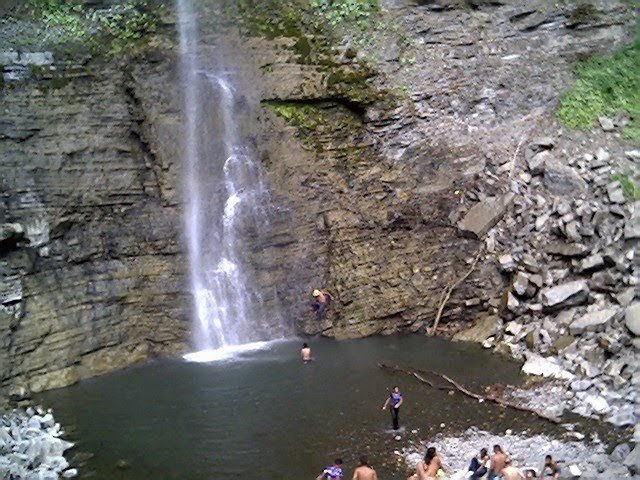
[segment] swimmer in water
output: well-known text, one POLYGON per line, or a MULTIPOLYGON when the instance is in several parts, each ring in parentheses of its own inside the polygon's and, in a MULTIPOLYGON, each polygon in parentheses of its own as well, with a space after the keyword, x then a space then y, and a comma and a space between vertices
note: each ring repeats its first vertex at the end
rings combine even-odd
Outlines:
POLYGON ((366 456, 361 456, 359 460, 360 462, 360 466, 356 468, 353 475, 352 480, 377 480, 377 475, 374 469, 368 465, 368 460, 366 456))
POLYGON ((301 349, 300 353, 303 363, 309 363, 311 360, 311 350, 307 343, 303 343, 302 349, 301 349))

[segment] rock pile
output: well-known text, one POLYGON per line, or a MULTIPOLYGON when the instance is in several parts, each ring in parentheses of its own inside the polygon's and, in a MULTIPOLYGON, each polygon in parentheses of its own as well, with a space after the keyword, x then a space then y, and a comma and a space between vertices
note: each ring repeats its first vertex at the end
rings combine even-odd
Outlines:
MULTIPOLYGON (((626 197, 619 181, 613 179, 616 172, 629 171, 639 154, 635 151, 612 153, 601 147, 578 156, 554 147, 555 141, 547 137, 530 142, 525 162, 514 168, 510 189, 514 196, 512 209, 498 225, 488 232, 484 239, 489 255, 507 286, 501 298, 488 300, 485 304, 494 320, 481 332, 476 331, 484 322, 476 323, 473 339, 498 352, 525 360, 524 373, 565 380, 568 387, 566 398, 568 408, 581 415, 605 420, 618 427, 628 427, 637 424, 640 407, 638 403, 638 386, 640 382, 640 303, 636 301, 640 272, 635 250, 639 236, 640 201, 626 197)), ((466 333, 462 332, 457 338, 465 340, 466 333)))
POLYGON ((63 453, 74 445, 60 438, 63 432, 51 413, 29 406, 25 411, 15 410, 5 413, 0 418, 0 478, 8 478, 16 480, 55 480, 59 478, 71 478, 77 475, 77 469, 69 468, 69 464, 63 453))

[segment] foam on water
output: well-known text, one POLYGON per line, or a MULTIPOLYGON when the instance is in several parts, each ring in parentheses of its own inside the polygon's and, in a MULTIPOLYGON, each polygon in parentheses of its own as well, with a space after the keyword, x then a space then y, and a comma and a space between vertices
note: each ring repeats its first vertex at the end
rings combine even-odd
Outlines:
POLYGON ((187 362, 205 363, 214 362, 231 359, 243 353, 264 349, 274 342, 261 341, 237 345, 230 345, 215 349, 207 349, 189 353, 184 355, 183 357, 187 362))

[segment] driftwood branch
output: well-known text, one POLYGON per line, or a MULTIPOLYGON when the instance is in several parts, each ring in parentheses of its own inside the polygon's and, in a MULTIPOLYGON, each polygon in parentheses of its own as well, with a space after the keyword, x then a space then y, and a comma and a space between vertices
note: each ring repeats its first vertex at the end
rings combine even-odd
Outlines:
POLYGON ((511 162, 509 177, 510 181, 512 179, 514 174, 517 160, 517 158, 520 148, 522 144, 525 139, 524 135, 520 140, 515 151, 513 158, 511 162))
POLYGON ((415 371, 411 371, 402 369, 397 366, 392 366, 380 363, 377 365, 381 368, 386 369, 392 371, 396 373, 401 373, 415 378, 421 382, 424 383, 433 388, 441 390, 452 390, 456 387, 437 385, 426 379, 419 373, 415 371))
MULTIPOLYGON (((465 395, 478 400, 485 401, 490 401, 507 408, 509 408, 534 414, 543 419, 556 424, 561 423, 558 418, 549 416, 536 410, 516 404, 494 395, 482 395, 472 392, 462 385, 445 375, 434 371, 427 371, 425 372, 443 379, 450 384, 457 390, 465 395)), ((422 382, 432 386, 434 385, 425 379, 420 374, 420 370, 415 371, 403 369, 397 366, 390 366, 379 362, 378 367, 396 372, 403 373, 418 379, 422 382)), ((443 387, 434 387, 438 389, 443 387)))
POLYGON ((454 289, 468 278, 475 268, 480 258, 483 251, 483 247, 480 247, 470 267, 466 273, 455 282, 446 286, 443 292, 437 313, 433 325, 429 331, 429 335, 434 335, 444 310, 446 304, 450 298, 454 289))

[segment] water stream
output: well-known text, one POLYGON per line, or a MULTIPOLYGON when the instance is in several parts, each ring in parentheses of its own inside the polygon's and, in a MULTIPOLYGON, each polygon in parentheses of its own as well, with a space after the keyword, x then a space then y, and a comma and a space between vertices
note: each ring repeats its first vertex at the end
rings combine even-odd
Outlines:
POLYGON ((188 358, 194 360, 219 359, 220 353, 244 349, 247 343, 259 348, 263 341, 281 338, 289 331, 277 312, 265 312, 262 294, 253 281, 249 241, 258 237, 268 230, 271 211, 271 200, 249 136, 253 107, 234 66, 239 61, 236 53, 227 51, 225 46, 218 46, 213 54, 207 57, 199 51, 197 14, 192 0, 177 0, 181 54, 181 85, 184 93, 185 131, 184 145, 186 206, 185 213, 185 230, 188 247, 191 288, 194 298, 194 342, 198 352, 188 358))

